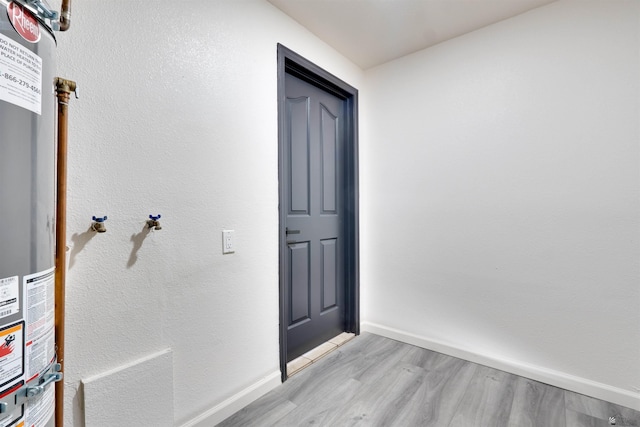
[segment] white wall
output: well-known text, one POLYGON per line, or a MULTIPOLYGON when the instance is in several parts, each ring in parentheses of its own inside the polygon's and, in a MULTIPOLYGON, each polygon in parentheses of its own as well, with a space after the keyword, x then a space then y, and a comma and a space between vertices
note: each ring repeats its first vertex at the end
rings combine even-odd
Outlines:
POLYGON ((373 329, 391 331, 442 348, 461 349, 470 354, 546 372, 610 398, 640 409, 640 349, 640 120, 640 3, 636 1, 561 1, 367 71, 361 109, 362 315, 373 329))
MULTIPOLYGON (((83 426, 81 381, 170 347, 173 351, 175 426, 183 424, 266 377, 279 373, 278 332, 278 219, 276 43, 282 43, 355 86, 360 85, 363 72, 264 0, 117 1, 74 1, 71 30, 58 36, 59 75, 78 82, 81 99, 71 101, 69 164, 68 240, 72 249, 67 294, 65 426, 83 426), (237 249, 234 255, 221 255, 221 229, 235 229, 237 249), (108 215, 107 233, 98 235, 88 231, 92 216, 108 215), (162 231, 143 233, 148 214, 162 214, 162 231)), ((131 395, 132 404, 145 397, 141 396, 131 395)))

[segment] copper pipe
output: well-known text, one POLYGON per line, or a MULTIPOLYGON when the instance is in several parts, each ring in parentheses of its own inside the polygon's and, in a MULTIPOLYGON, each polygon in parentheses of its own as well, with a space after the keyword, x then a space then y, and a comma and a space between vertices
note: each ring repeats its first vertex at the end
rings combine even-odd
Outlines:
POLYGON ((59 24, 60 22, 60 31, 66 31, 69 29, 71 22, 71 0, 63 0, 62 3, 59 24))
MULTIPOLYGON (((57 153, 57 189, 56 212, 55 288, 55 332, 57 351, 57 359, 61 366, 61 372, 64 372, 65 304, 66 260, 66 204, 67 182, 67 141, 68 119, 68 106, 71 92, 75 92, 77 83, 56 77, 55 81, 58 106, 58 130, 57 153)), ((55 386, 55 426, 63 427, 64 389, 64 381, 58 381, 55 386)))

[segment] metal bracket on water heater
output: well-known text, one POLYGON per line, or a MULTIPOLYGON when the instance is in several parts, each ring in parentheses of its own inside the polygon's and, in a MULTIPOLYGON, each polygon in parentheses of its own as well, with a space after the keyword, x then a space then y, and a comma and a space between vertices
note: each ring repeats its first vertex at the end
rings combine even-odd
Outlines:
MULTIPOLYGON (((16 406, 24 403, 27 399, 38 395, 44 392, 47 385, 63 380, 63 373, 60 371, 62 366, 58 363, 53 363, 42 375, 37 385, 25 385, 23 386, 15 392, 15 400, 11 398, 11 411, 16 406)), ((9 408, 10 404, 6 402, 0 402, 0 414, 7 413, 9 408)))
POLYGON ((39 385, 35 386, 26 386, 26 397, 32 397, 37 395, 43 392, 48 384, 60 381, 63 379, 63 374, 61 371, 60 373, 61 365, 57 363, 52 366, 52 372, 49 373, 43 376, 39 385))

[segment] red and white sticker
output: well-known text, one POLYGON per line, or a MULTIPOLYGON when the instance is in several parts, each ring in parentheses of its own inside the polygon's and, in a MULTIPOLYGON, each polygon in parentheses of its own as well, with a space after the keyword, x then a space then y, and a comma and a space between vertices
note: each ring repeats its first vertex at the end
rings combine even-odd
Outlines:
POLYGON ((41 35, 39 23, 29 10, 25 9, 22 5, 12 2, 7 5, 7 13, 10 21, 17 32, 27 41, 31 43, 37 43, 40 39, 41 35))

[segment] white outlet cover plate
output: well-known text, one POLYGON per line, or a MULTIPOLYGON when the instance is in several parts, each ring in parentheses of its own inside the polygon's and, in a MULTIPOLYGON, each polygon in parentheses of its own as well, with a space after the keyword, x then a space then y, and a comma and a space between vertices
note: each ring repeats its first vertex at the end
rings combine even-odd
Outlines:
POLYGON ((234 230, 223 230, 222 234, 222 238, 223 254, 234 253, 235 251, 234 230))

